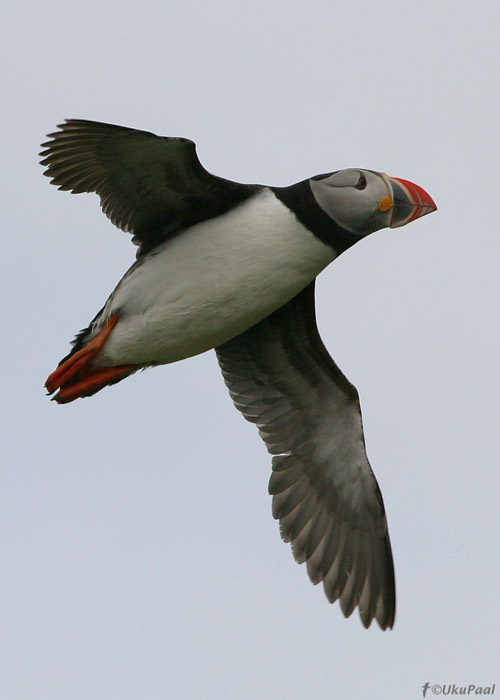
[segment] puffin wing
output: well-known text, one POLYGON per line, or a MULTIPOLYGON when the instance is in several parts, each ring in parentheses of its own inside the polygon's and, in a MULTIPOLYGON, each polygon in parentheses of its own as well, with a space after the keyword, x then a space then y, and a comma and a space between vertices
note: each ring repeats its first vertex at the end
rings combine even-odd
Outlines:
POLYGON ((313 584, 322 581, 328 600, 332 603, 338 599, 346 618, 357 605, 365 628, 375 618, 382 629, 393 626, 395 611, 395 590, 393 562, 382 496, 366 455, 358 393, 329 356, 316 327, 313 282, 291 301, 244 333, 216 348, 219 364, 234 403, 247 420, 256 424, 269 452, 273 455, 269 491, 273 498, 273 516, 279 520, 282 538, 291 544, 295 559, 300 563, 305 562, 313 584))
POLYGON ((66 120, 43 146, 41 165, 47 166, 45 173, 58 188, 76 193, 94 192, 99 195, 104 213, 119 228, 133 234, 134 242, 141 245, 140 254, 146 252, 180 230, 223 213, 258 190, 260 186, 239 184, 210 174, 203 167, 197 157, 195 144, 190 139, 158 136, 149 132, 87 120, 66 120))

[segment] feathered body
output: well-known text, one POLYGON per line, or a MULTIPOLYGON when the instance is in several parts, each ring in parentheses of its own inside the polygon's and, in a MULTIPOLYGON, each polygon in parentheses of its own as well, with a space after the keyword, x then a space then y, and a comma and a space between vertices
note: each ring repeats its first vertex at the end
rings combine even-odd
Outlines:
POLYGON ((87 329, 79 333, 72 349, 46 381, 46 387, 59 404, 90 395, 145 366, 174 362, 214 348, 225 380, 235 404, 247 420, 255 423, 273 459, 269 490, 273 497, 273 514, 298 563, 305 563, 313 584, 322 581, 329 601, 338 600, 346 617, 357 607, 366 628, 374 618, 383 629, 393 626, 395 611, 394 571, 383 500, 366 455, 358 393, 335 364, 321 340, 315 323, 314 279, 333 259, 365 236, 381 228, 401 226, 437 208, 428 194, 418 185, 371 170, 351 169, 324 174, 281 188, 236 183, 207 173, 197 158, 194 143, 184 138, 163 138, 147 132, 82 120, 67 120, 45 145, 43 164, 53 183, 66 191, 98 193, 103 210, 116 226, 132 234, 139 247, 137 258, 87 329))

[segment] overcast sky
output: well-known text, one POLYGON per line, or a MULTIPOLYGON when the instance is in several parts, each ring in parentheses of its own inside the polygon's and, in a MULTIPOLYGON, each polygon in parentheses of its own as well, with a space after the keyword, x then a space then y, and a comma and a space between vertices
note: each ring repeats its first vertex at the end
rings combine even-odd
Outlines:
POLYGON ((131 700, 159 698, 278 700, 396 700, 422 697, 422 684, 500 685, 499 520, 499 223, 499 10, 496 2, 342 2, 150 0, 132 5, 104 0, 75 3, 49 1, 11 3, 2 13, 2 140, 4 267, 1 277, 3 307, 3 445, 0 535, 0 697, 4 700, 131 700), (92 398, 59 407, 45 398, 43 384, 79 329, 86 326, 135 256, 128 235, 115 229, 100 211, 97 196, 59 193, 42 174, 37 155, 45 135, 66 117, 95 119, 193 139, 208 171, 239 181, 283 185, 343 167, 367 167, 417 182, 435 198, 439 211, 404 228, 377 232, 345 253, 322 274, 318 283, 319 328, 332 356, 360 391, 368 453, 385 498, 396 569, 398 608, 394 631, 364 630, 356 612, 347 621, 310 582, 281 541, 267 492, 271 461, 255 430, 233 408, 212 353, 138 374, 92 398))

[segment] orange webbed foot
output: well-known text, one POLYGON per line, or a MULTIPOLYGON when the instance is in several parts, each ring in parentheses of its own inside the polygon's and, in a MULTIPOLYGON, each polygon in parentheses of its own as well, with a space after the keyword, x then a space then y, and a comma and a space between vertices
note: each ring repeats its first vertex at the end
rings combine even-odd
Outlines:
POLYGON ((119 316, 111 316, 106 324, 91 341, 60 364, 54 372, 50 374, 45 384, 50 395, 59 388, 59 392, 52 398, 58 403, 68 403, 75 399, 92 395, 107 385, 115 383, 138 369, 137 365, 125 365, 114 367, 92 367, 91 362, 101 350, 113 329, 119 320, 119 316))

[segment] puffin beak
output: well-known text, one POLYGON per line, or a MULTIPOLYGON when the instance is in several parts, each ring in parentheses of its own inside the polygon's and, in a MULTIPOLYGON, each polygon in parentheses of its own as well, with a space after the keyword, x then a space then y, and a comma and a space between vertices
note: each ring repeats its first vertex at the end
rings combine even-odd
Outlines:
POLYGON ((392 209, 392 216, 390 226, 392 228, 400 227, 420 217, 437 210, 437 206, 431 197, 422 187, 404 179, 386 176, 392 188, 392 194, 394 205, 392 209))

